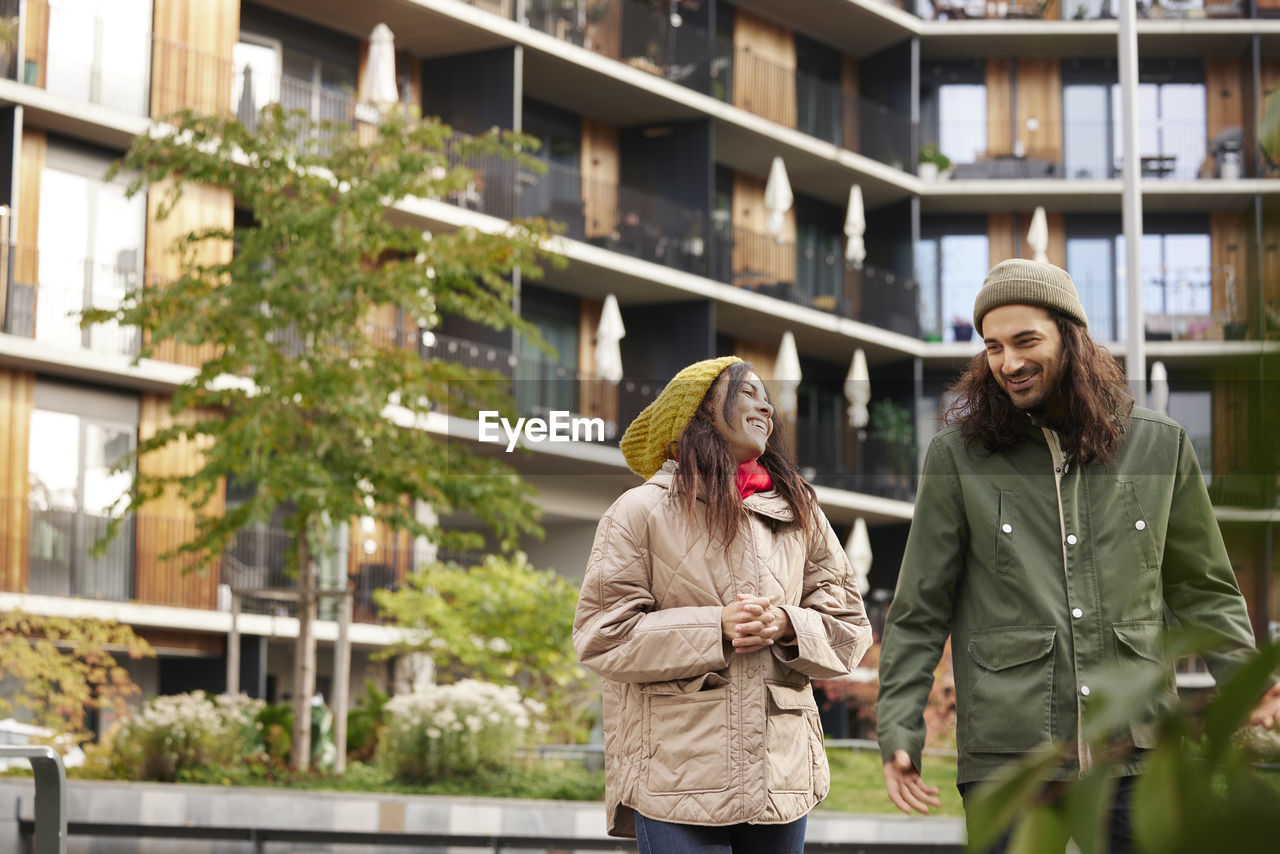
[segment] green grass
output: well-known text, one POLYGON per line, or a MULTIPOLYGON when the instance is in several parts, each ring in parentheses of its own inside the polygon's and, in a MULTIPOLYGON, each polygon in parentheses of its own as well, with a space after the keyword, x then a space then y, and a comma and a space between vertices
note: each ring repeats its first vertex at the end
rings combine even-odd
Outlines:
MULTIPOLYGON (((855 813, 902 814, 891 802, 886 793, 879 754, 871 751, 833 748, 827 750, 832 779, 831 790, 827 798, 818 808, 823 810, 855 813)), ((931 815, 952 816, 964 816, 961 799, 955 787, 956 759, 929 755, 924 758, 923 776, 926 782, 938 788, 942 807, 931 811, 931 815)))

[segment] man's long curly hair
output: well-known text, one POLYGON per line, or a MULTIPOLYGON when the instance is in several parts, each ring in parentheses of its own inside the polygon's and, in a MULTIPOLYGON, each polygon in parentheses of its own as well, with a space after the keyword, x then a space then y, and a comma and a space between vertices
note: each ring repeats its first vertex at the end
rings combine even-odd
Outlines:
MULTIPOLYGON (((1083 326, 1057 312, 1049 311, 1062 336, 1064 369, 1057 390, 1066 404, 1066 419, 1058 430, 1065 451, 1075 455, 1080 464, 1095 462, 1105 465, 1113 459, 1123 441, 1129 425, 1134 401, 1121 366, 1110 352, 1096 343, 1083 326)), ((989 454, 1015 444, 1025 425, 1025 417, 993 375, 985 351, 974 356, 963 375, 948 389, 957 396, 944 415, 945 424, 958 424, 966 442, 979 441, 989 454)))
MULTIPOLYGON (((709 388, 697 411, 670 450, 673 457, 679 461, 676 477, 677 489, 685 504, 690 520, 695 519, 695 510, 700 490, 707 509, 707 524, 712 537, 727 546, 736 538, 744 510, 735 482, 738 465, 728 445, 715 429, 714 395, 717 387, 726 383, 730 392, 725 395, 722 409, 724 418, 732 424, 733 390, 739 387, 753 368, 749 362, 737 362, 725 368, 709 388)), ((773 428, 758 462, 770 475, 774 488, 791 508, 796 523, 807 529, 816 522, 818 506, 815 491, 801 476, 790 458, 776 411, 771 417, 773 428)))

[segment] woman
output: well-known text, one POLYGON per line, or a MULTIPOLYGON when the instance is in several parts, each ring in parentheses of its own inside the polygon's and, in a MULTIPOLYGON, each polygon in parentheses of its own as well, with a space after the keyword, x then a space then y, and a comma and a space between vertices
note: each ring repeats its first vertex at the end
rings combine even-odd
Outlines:
POLYGON ((748 363, 732 356, 698 362, 682 370, 628 428, 620 444, 629 467, 648 482, 628 491, 606 513, 599 525, 577 608, 573 641, 583 663, 603 677, 608 824, 611 835, 637 837, 640 852, 763 852, 785 854, 802 852, 806 814, 829 790, 829 773, 810 679, 841 676, 854 668, 871 643, 871 633, 852 570, 837 538, 782 446, 766 390, 748 363))

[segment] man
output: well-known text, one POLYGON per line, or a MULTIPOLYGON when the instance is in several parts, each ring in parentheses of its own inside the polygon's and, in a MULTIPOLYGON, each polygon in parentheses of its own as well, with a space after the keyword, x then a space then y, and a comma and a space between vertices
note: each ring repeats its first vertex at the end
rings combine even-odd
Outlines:
MULTIPOLYGON (((938 805, 937 791, 919 775, 925 728, 922 714, 945 639, 951 634, 957 703, 958 786, 967 800, 972 784, 997 776, 1004 765, 1050 744, 1068 742, 1076 749, 1054 775, 1061 781, 1076 778, 1094 762, 1079 721, 1089 713, 1091 677, 1121 662, 1160 659, 1165 607, 1183 624, 1207 628, 1224 640, 1224 647, 1204 656, 1220 681, 1254 646, 1250 624, 1186 431, 1170 419, 1135 406, 1117 361, 1089 337, 1085 312, 1069 274, 1047 263, 1013 259, 992 268, 975 302, 974 325, 986 344, 953 388, 957 398, 927 454, 896 594, 888 615, 879 667, 878 731, 889 798, 905 813, 938 805)), ((1126 806, 1131 776, 1140 770, 1135 751, 1121 766, 1112 826, 1112 851, 1131 849, 1126 806)), ((1253 721, 1271 727, 1280 717, 1279 684, 1268 691, 1253 714, 1253 721)), ((1138 751, 1153 745, 1151 718, 1132 722, 1124 741, 1138 751)), ((1177 700, 1171 688, 1149 709, 1177 700)))

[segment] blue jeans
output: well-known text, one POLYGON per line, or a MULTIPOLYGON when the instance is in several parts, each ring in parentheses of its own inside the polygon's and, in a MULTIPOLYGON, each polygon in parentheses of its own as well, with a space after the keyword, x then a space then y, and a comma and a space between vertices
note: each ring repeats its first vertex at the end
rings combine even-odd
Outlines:
POLYGON ((806 816, 787 824, 758 825, 745 823, 715 827, 672 823, 647 818, 637 813, 635 819, 639 854, 802 854, 804 846, 806 816))
MULTIPOLYGON (((1132 791, 1137 778, 1133 776, 1125 776, 1117 779, 1108 822, 1106 849, 1110 854, 1132 854, 1137 850, 1132 829, 1131 801, 1132 791)), ((1008 849, 1011 839, 1011 832, 1005 832, 984 854, 1004 854, 1008 849)), ((975 783, 958 785, 963 800, 967 803, 973 792, 975 783)), ((1051 797, 1049 802, 1056 806, 1059 799, 1051 797)))

